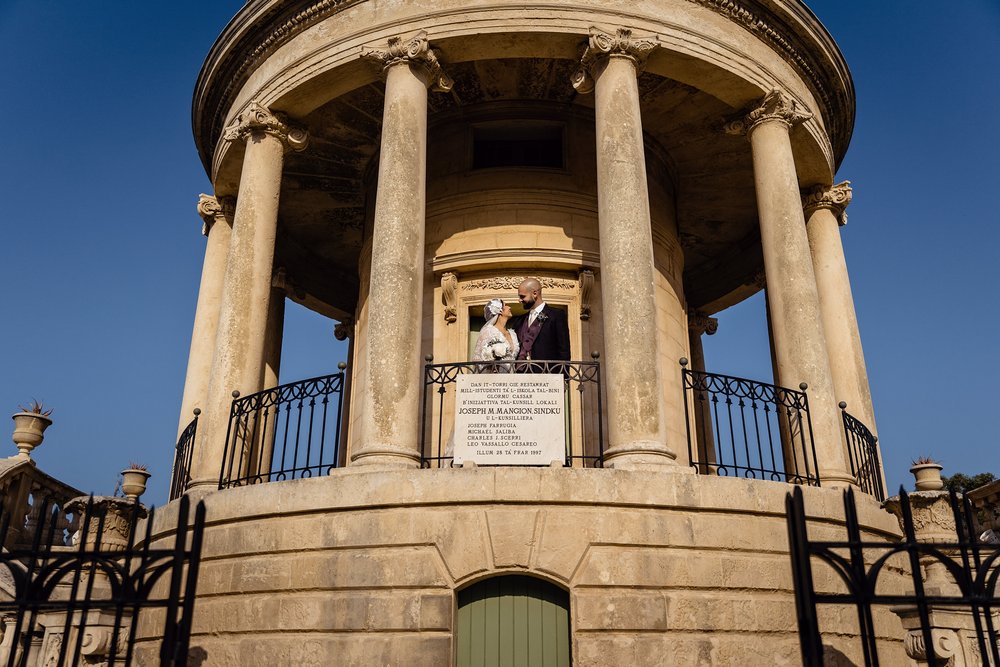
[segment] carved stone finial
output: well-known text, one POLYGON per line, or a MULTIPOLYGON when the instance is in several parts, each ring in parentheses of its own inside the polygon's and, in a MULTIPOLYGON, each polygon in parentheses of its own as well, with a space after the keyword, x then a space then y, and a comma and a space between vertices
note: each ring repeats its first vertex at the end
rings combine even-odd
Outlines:
POLYGON ((374 60, 383 66, 383 72, 387 70, 392 66, 401 63, 423 68, 428 76, 428 87, 438 92, 449 92, 453 85, 453 80, 444 73, 435 52, 431 48, 425 31, 422 31, 405 42, 401 37, 393 37, 388 40, 387 48, 383 49, 362 47, 361 53, 362 57, 374 60))
POLYGON ((354 319, 349 317, 348 317, 335 325, 334 330, 334 336, 337 340, 342 341, 354 336, 354 319))
POLYGON ((590 269, 583 269, 579 272, 578 277, 580 288, 580 319, 585 321, 590 319, 591 315, 591 299, 594 282, 594 272, 590 269))
POLYGON ((259 132, 271 135, 281 140, 287 150, 301 151, 305 149, 308 144, 308 133, 302 128, 290 123, 286 115, 279 112, 272 112, 254 100, 239 113, 232 123, 226 128, 224 136, 227 141, 244 141, 253 134, 259 132))
POLYGON ((630 58, 635 65, 637 72, 642 69, 649 55, 658 46, 658 39, 654 36, 642 38, 633 37, 631 29, 619 28, 614 35, 591 26, 588 42, 582 50, 580 66, 571 77, 572 86, 579 92, 585 94, 591 92, 600 68, 607 58, 614 56, 630 58))
POLYGON ((764 122, 775 120, 783 123, 790 127, 812 118, 812 113, 805 109, 795 100, 781 90, 774 89, 765 96, 761 102, 725 124, 724 129, 727 134, 742 135, 749 134, 755 127, 764 122))
POLYGON ((707 315, 699 311, 695 311, 688 314, 688 327, 691 332, 697 335, 714 335, 718 329, 718 319, 707 315))
POLYGON ((803 207, 807 216, 817 209, 824 208, 831 210, 837 218, 839 225, 843 226, 847 224, 846 208, 852 200, 852 189, 849 180, 829 187, 817 186, 803 194, 803 207))
POLYGON ((453 272, 447 272, 442 274, 441 278, 442 300, 444 307, 444 319, 449 324, 457 322, 457 309, 456 294, 458 278, 457 274, 453 272))

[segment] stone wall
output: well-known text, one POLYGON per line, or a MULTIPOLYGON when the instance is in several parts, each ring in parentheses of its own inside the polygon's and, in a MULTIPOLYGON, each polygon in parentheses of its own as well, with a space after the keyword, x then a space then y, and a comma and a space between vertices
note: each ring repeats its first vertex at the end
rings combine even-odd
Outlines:
MULTIPOLYGON (((206 498, 208 517, 191 646, 207 665, 451 665, 456 589, 500 573, 531 574, 562 586, 571 593, 572 650, 575 665, 770 665, 800 662, 784 514, 785 484, 692 475, 597 469, 482 468, 370 472, 347 468, 327 477, 261 485, 213 493, 206 498)), ((805 488, 812 537, 843 537, 841 495, 833 490, 805 488)), ((852 660, 861 660, 853 610, 821 608, 820 624, 834 649, 852 660)), ((882 664, 904 664, 901 629, 895 615, 876 609, 882 664)), ((883 540, 899 535, 895 520, 864 496, 859 503, 859 519, 867 538, 883 540)), ((175 520, 176 503, 157 513, 154 535, 164 534, 175 520)), ((837 590, 833 573, 816 568, 817 590, 837 590)), ((888 572, 880 587, 900 587, 898 573, 888 572)), ((140 633, 156 635, 146 624, 140 633)))

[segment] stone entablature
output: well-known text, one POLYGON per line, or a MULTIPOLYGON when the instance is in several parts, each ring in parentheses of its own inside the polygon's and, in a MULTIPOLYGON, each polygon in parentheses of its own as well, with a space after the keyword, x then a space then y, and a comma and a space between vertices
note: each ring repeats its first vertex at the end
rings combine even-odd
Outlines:
MULTIPOLYGON (((825 65, 804 71, 768 39, 746 43, 746 53, 739 54, 721 45, 734 40, 745 42, 745 30, 760 36, 778 34, 778 29, 761 29, 763 19, 771 10, 760 7, 749 13, 745 26, 742 12, 714 11, 690 0, 672 0, 670 12, 685 12, 688 21, 665 23, 659 18, 664 12, 634 19, 634 34, 657 35, 660 43, 649 64, 649 71, 699 87, 737 109, 775 85, 789 90, 821 116, 807 125, 814 151, 821 153, 810 160, 825 162, 829 171, 843 156, 853 123, 853 85, 839 54, 823 28, 813 17, 774 22, 792 35, 788 25, 799 25, 803 31, 802 53, 809 52, 807 45, 818 41, 823 47, 810 53, 824 55, 825 65), (676 64, 689 57, 717 64, 720 69, 707 79, 676 64), (707 48, 719 51, 709 57, 703 50, 707 48), (701 43, 698 50, 691 50, 692 43, 701 43)), ((216 180, 221 176, 227 146, 218 142, 223 124, 230 123, 234 109, 255 98, 299 116, 325 101, 293 96, 283 101, 290 80, 333 97, 371 82, 373 72, 356 62, 360 57, 354 35, 344 30, 360 21, 371 21, 366 2, 343 2, 331 7, 336 13, 320 17, 321 11, 301 31, 285 30, 278 51, 265 50, 246 70, 243 60, 231 64, 244 71, 241 77, 214 59, 223 52, 250 44, 230 41, 234 36, 224 35, 206 63, 195 101, 195 132, 201 153, 216 180)), ((578 43, 586 38, 591 25, 614 25, 622 19, 604 5, 581 4, 547 18, 527 20, 521 6, 478 8, 461 5, 459 12, 445 6, 420 17, 402 16, 384 33, 386 38, 425 30, 451 62, 514 56, 575 59, 578 43), (516 33, 518 53, 510 51, 511 35, 516 33), (468 25, 476 25, 476 35, 469 33, 468 25)), ((270 21, 249 8, 240 27, 245 30, 267 30, 270 21)))
MULTIPOLYGON (((234 94, 252 78, 260 63, 314 26, 365 4, 367 0, 300 0, 296 2, 262 0, 248 3, 230 23, 211 50, 198 80, 195 99, 195 133, 206 169, 210 163, 211 148, 218 139, 226 112, 234 94)), ((759 0, 679 0, 677 9, 697 16, 698 11, 708 11, 760 40, 780 60, 788 62, 821 102, 821 111, 834 139, 834 151, 838 164, 846 149, 854 124, 854 91, 848 67, 830 35, 811 13, 794 0, 769 3, 759 0)), ((594 15, 594 9, 581 2, 574 10, 581 15, 594 15)))

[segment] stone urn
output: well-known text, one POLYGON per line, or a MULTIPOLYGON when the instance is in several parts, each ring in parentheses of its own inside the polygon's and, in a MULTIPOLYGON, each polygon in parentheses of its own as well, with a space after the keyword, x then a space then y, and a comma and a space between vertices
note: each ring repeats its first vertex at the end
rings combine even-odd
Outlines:
POLYGON ((127 498, 133 501, 137 501, 138 497, 142 495, 145 491, 147 486, 147 481, 151 474, 145 469, 131 467, 121 471, 122 479, 121 487, 127 498))
POLYGON ((12 438, 19 451, 18 459, 30 460, 30 452, 43 441, 45 430, 52 424, 52 420, 46 415, 38 412, 23 411, 12 414, 15 426, 12 438))
POLYGON ((85 548, 97 548, 103 551, 124 551, 128 545, 132 529, 139 520, 147 517, 148 513, 145 507, 136 501, 128 498, 101 496, 88 497, 82 496, 73 499, 66 503, 63 510, 79 515, 79 536, 74 536, 74 544, 83 539, 85 548), (87 530, 83 535, 85 525, 87 530))
POLYGON ((908 470, 914 475, 915 481, 915 487, 917 491, 935 491, 940 490, 945 487, 941 477, 942 466, 938 463, 932 461, 916 463, 908 470))

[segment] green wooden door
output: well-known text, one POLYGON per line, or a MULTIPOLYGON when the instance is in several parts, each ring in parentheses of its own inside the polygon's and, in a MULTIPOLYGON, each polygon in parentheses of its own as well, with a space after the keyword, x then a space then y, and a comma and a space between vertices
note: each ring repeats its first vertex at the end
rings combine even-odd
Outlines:
POLYGON ((571 663, 570 652, 569 597, 567 592, 543 581, 530 577, 513 575, 490 578, 472 586, 458 593, 458 614, 456 640, 456 664, 460 667, 568 667, 571 663))

